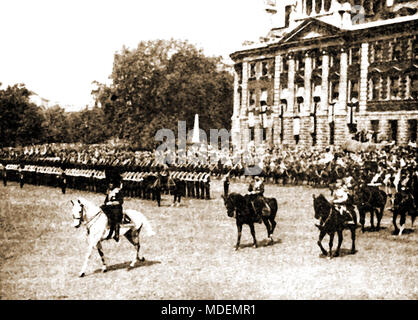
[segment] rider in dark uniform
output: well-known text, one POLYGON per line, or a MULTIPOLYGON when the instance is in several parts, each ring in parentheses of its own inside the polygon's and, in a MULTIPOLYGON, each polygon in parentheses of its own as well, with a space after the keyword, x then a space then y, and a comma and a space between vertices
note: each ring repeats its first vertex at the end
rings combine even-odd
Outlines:
POLYGON ((254 201, 259 198, 263 200, 265 204, 263 210, 262 208, 262 213, 266 215, 269 215, 269 209, 265 201, 264 196, 264 183, 262 178, 258 176, 255 176, 255 177, 250 183, 248 191, 249 191, 249 194, 247 195, 249 198, 253 207, 256 217, 256 222, 261 223, 262 221, 262 217, 260 213, 256 209, 254 205, 254 201))
POLYGON ((122 209, 123 201, 123 197, 121 189, 115 185, 113 181, 109 183, 109 187, 106 193, 106 197, 104 203, 101 207, 102 211, 109 217, 110 230, 107 239, 111 238, 113 232, 114 230, 114 238, 118 243, 119 239, 119 235, 120 223, 122 222, 123 214, 123 207, 122 209))

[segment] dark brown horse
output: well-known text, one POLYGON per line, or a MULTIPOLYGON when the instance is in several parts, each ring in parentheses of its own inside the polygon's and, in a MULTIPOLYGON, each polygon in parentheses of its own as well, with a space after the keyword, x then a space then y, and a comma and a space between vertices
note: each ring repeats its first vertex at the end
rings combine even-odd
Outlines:
POLYGON ((276 198, 264 198, 270 208, 270 212, 269 216, 266 216, 261 213, 265 205, 264 201, 257 197, 252 204, 248 197, 237 193, 231 193, 226 197, 222 196, 229 217, 235 217, 238 233, 237 242, 235 248, 237 251, 239 248, 243 224, 248 224, 253 238, 253 246, 257 248, 257 242, 254 227, 254 223, 258 220, 254 209, 262 216, 262 220, 267 228, 267 235, 270 240, 270 244, 273 244, 273 239, 272 235, 276 226, 275 219, 278 207, 276 198))
POLYGON ((411 193, 405 190, 401 190, 395 194, 393 210, 393 223, 395 230, 395 234, 397 233, 400 237, 405 229, 406 215, 408 215, 411 217, 411 222, 412 228, 417 215, 417 209, 414 202, 414 199, 411 193), (398 229, 396 222, 398 214, 400 217, 400 229, 398 229))
POLYGON ((369 186, 364 184, 354 188, 354 203, 358 209, 360 217, 360 222, 363 233, 365 230, 365 217, 367 212, 371 213, 370 214, 370 223, 372 231, 380 231, 380 226, 381 220, 383 216, 385 206, 387 199, 386 193, 375 186, 369 186), (376 215, 377 221, 377 225, 375 228, 374 221, 374 215, 376 215))
POLYGON ((321 193, 318 197, 313 196, 313 202, 315 214, 315 218, 320 220, 320 225, 316 225, 320 230, 319 238, 317 243, 321 250, 323 254, 330 258, 339 256, 341 245, 343 241, 343 230, 348 228, 351 232, 352 244, 351 253, 355 254, 356 220, 354 224, 346 224, 346 218, 338 212, 336 208, 330 203, 327 200, 321 193), (329 253, 324 249, 322 245, 322 241, 326 234, 330 235, 329 236, 329 253), (336 232, 338 236, 338 243, 337 248, 334 254, 332 254, 333 240, 336 232))

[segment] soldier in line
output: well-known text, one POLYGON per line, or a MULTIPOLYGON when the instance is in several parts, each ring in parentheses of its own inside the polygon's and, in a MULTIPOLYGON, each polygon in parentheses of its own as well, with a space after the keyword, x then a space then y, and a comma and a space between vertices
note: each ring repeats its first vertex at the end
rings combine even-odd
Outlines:
POLYGON ((225 199, 227 197, 229 193, 230 178, 230 174, 229 172, 224 176, 223 181, 224 195, 225 199))
POLYGON ((23 168, 24 170, 24 166, 22 163, 19 167, 18 172, 18 176, 20 188, 23 188, 24 184, 24 180, 25 178, 23 168))
POLYGON ((3 182, 3 184, 6 188, 7 184, 7 173, 6 166, 2 166, 4 165, 0 163, 0 172, 3 182))

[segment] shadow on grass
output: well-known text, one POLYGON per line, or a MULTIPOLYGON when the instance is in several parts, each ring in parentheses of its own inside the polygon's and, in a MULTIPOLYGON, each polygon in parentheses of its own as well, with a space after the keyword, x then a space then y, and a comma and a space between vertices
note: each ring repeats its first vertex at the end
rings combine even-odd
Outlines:
MULTIPOLYGON (((130 267, 130 263, 132 263, 129 261, 122 263, 112 265, 107 267, 107 272, 114 271, 122 269, 130 270, 135 269, 141 267, 148 267, 156 264, 160 264, 161 262, 159 261, 146 260, 142 261, 137 261, 134 267, 130 267)), ((102 273, 102 269, 98 269, 93 272, 94 274, 101 273, 102 273)))
MULTIPOLYGON (((351 252, 351 249, 346 249, 342 248, 341 247, 340 252, 338 257, 333 257, 333 259, 337 258, 341 258, 346 256, 350 256, 355 254, 359 251, 357 250, 356 249, 354 253, 351 252)), ((319 254, 319 258, 324 259, 328 258, 327 257, 327 256, 321 253, 319 254)), ((335 253, 335 249, 334 248, 333 253, 335 253)))
MULTIPOLYGON (((405 235, 415 233, 415 230, 414 229, 406 228, 403 231, 402 236, 405 235)), ((391 234, 394 235, 399 235, 400 230, 394 230, 396 231, 392 231, 391 234)))
MULTIPOLYGON (((280 239, 274 240, 272 244, 269 239, 264 239, 260 241, 257 241, 258 247, 264 247, 273 246, 273 245, 282 243, 282 240, 280 239)), ((253 242, 245 244, 240 244, 240 249, 246 248, 250 248, 253 247, 253 242)))
MULTIPOLYGON (((365 227, 364 229, 364 233, 369 232, 379 232, 387 229, 387 227, 385 227, 381 226, 379 230, 376 229, 376 226, 375 228, 369 227, 365 227)), ((357 227, 360 228, 361 230, 361 227, 357 227)))

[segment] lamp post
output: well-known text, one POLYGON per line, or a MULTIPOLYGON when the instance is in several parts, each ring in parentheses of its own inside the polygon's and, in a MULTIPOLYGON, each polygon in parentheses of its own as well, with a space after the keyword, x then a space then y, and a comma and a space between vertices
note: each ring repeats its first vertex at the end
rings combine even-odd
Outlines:
POLYGON ((330 130, 330 144, 333 145, 334 145, 335 135, 335 125, 334 112, 335 106, 338 101, 338 98, 335 98, 329 103, 328 118, 330 130))
POLYGON ((313 99, 314 103, 313 104, 313 110, 311 114, 312 130, 311 134, 312 136, 312 145, 315 146, 317 142, 317 120, 316 115, 317 107, 320 102, 320 98, 319 96, 315 96, 313 99))
POLYGON ((348 104, 349 110, 349 121, 348 125, 350 133, 354 133, 357 131, 356 124, 354 121, 354 110, 358 108, 358 104, 359 104, 357 97, 353 96, 351 99, 350 103, 348 104))

